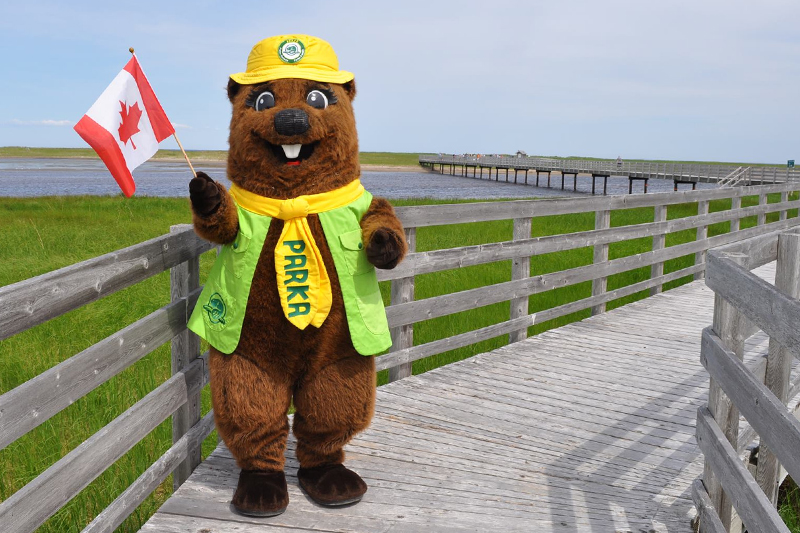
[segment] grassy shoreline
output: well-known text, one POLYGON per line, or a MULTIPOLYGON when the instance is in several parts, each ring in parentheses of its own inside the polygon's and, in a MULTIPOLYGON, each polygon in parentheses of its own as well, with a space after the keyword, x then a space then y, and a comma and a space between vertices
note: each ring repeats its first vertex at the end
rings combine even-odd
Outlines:
MULTIPOLYGON (((45 148, 23 147, 0 147, 0 158, 56 158, 79 159, 98 159, 97 154, 90 148, 45 148)), ((418 153, 379 152, 360 152, 360 161, 362 165, 373 166, 402 167, 418 167, 418 153)), ((191 161, 214 162, 224 164, 227 159, 227 150, 186 150, 191 161)), ((153 158, 158 161, 184 161, 184 157, 179 150, 171 149, 160 149, 153 158)))
MULTIPOLYGON (((96 153, 90 148, 57 148, 11 147, 0 147, 0 158, 80 158, 97 159, 96 153)), ((360 161, 362 165, 369 166, 402 167, 417 167, 420 153, 390 152, 360 152, 360 161)), ((785 164, 742 162, 704 161, 688 161, 652 159, 637 159, 633 158, 624 160, 630 162, 661 163, 710 165, 763 166, 785 168, 785 164)), ((227 150, 186 150, 191 161, 215 162, 224 163, 227 158, 227 150)), ((179 150, 171 149, 162 149, 154 156, 154 160, 165 161, 184 161, 183 156, 179 150)), ((605 158, 574 156, 535 156, 556 159, 572 160, 576 159, 596 161, 614 161, 616 158, 605 158)))

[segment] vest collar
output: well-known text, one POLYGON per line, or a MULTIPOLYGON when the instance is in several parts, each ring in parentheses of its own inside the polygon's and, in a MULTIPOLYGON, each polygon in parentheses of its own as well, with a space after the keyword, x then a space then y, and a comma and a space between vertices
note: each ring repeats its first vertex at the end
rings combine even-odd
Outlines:
POLYGON ((352 182, 340 188, 329 192, 300 196, 284 200, 265 197, 243 189, 232 183, 230 193, 241 208, 259 215, 274 217, 283 220, 288 220, 305 217, 309 214, 324 212, 339 208, 351 203, 360 197, 366 190, 357 178, 352 182))

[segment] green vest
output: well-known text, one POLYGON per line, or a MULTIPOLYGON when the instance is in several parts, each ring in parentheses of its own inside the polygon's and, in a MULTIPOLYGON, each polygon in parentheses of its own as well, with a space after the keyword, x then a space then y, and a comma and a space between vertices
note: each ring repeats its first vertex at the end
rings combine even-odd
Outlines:
MULTIPOLYGON (((318 214, 333 260, 341 289, 351 340, 356 351, 363 355, 373 355, 391 347, 391 338, 374 266, 368 262, 362 241, 360 221, 371 203, 372 195, 366 191, 358 199, 342 207, 318 214)), ((269 229, 271 217, 256 214, 238 207, 239 230, 234 242, 223 246, 188 322, 188 328, 197 334, 222 353, 231 354, 238 346, 254 273, 269 229)), ((263 310, 282 315, 282 309, 263 310)))

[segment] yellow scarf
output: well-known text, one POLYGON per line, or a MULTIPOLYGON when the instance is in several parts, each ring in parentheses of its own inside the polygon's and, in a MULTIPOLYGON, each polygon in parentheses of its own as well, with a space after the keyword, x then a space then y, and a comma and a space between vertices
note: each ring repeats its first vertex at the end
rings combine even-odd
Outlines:
POLYGON ((278 290, 284 314, 291 323, 303 331, 309 324, 319 328, 327 317, 332 305, 332 296, 330 282, 322 257, 308 225, 307 215, 328 211, 344 206, 356 200, 365 192, 358 179, 343 187, 326 193, 305 195, 285 200, 280 200, 261 196, 232 185, 230 191, 236 202, 241 208, 256 214, 279 218, 285 222, 274 253, 278 290))

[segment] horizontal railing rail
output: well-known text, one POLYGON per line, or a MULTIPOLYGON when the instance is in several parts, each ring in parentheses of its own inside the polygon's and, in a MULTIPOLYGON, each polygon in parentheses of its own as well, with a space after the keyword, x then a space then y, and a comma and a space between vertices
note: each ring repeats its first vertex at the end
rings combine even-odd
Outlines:
POLYGON ((792 376, 792 360, 800 356, 800 230, 771 233, 762 237, 737 242, 708 252, 706 283, 716 294, 713 326, 705 329, 702 337, 701 362, 711 376, 708 405, 698 411, 697 440, 706 460, 702 480, 693 485, 693 495, 699 509, 700 531, 741 531, 742 522, 748 531, 771 532, 789 532, 776 510, 778 488, 785 472, 800 480, 800 423, 794 410, 786 407, 800 391, 800 375, 792 376), (743 362, 744 342, 758 330, 769 336, 769 352, 750 369, 743 362), (755 472, 750 471, 739 456, 756 436, 759 440, 755 472), (753 274, 750 269, 771 261, 777 261, 774 285, 753 274), (744 432, 739 430, 739 414, 750 424, 744 432))

